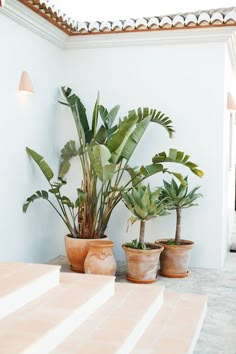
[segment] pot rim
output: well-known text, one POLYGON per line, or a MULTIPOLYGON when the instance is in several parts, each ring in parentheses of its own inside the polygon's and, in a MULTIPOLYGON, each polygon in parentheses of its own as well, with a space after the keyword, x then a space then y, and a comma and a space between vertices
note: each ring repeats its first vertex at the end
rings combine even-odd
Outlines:
POLYGON ((184 242, 184 244, 176 245, 170 245, 165 243, 170 240, 175 240, 173 239, 167 238, 165 239, 159 239, 155 241, 155 244, 159 244, 163 246, 164 248, 173 249, 173 248, 175 249, 192 248, 194 246, 194 242, 190 240, 181 239, 181 242, 184 242))
POLYGON ((150 252, 155 253, 157 251, 162 252, 164 250, 164 246, 160 245, 162 244, 157 244, 149 242, 145 242, 146 245, 150 245, 154 246, 154 248, 145 250, 141 249, 132 248, 127 246, 124 243, 122 246, 123 249, 126 250, 130 251, 130 252, 147 253, 147 252, 150 253, 150 252))
POLYGON ((110 240, 106 240, 96 239, 98 240, 94 240, 90 242, 90 246, 94 246, 103 248, 106 247, 112 247, 114 246, 114 242, 110 240))
POLYGON ((66 237, 77 240, 89 240, 93 241, 100 240, 108 239, 108 236, 106 235, 102 236, 104 237, 98 238, 88 238, 78 237, 74 237, 70 234, 66 234, 65 237, 66 237))

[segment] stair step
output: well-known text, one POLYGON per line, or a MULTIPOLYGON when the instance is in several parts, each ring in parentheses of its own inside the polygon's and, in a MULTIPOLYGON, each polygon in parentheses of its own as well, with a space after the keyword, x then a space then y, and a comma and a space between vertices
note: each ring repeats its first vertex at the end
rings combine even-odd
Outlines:
POLYGON ((61 283, 38 298, 7 317, 0 322, 0 354, 22 354, 37 354, 48 353, 52 350, 68 336, 73 331, 79 326, 95 311, 111 297, 114 293, 114 277, 91 275, 64 274, 61 278, 61 283))
POLYGON ((134 354, 192 354, 207 310, 207 296, 194 294, 183 294, 169 291, 165 291, 164 299, 164 303, 161 309, 147 328, 142 338, 140 339, 131 353, 134 354))
POLYGON ((53 354, 76 354, 80 353, 95 354, 126 354, 130 352, 162 305, 163 301, 163 297, 164 287, 160 286, 141 285, 135 284, 115 283, 115 294, 111 299, 84 322, 82 327, 74 331, 70 336, 66 338, 64 342, 54 349, 53 354))
POLYGON ((1 281, 0 292, 0 319, 1 319, 13 312, 19 308, 47 291, 57 285, 58 285, 59 281, 60 266, 37 264, 26 263, 0 262, 0 277, 1 281))

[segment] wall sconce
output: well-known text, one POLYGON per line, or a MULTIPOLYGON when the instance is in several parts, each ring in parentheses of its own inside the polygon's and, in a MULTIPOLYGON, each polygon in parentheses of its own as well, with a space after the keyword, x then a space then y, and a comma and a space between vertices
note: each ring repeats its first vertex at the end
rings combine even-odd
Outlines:
POLYGON ((27 72, 25 71, 23 71, 21 75, 19 86, 19 91, 22 92, 29 94, 33 94, 34 92, 31 80, 27 72))
POLYGON ((227 98, 227 109, 232 110, 236 110, 236 104, 233 96, 230 91, 229 93, 228 91, 227 98))

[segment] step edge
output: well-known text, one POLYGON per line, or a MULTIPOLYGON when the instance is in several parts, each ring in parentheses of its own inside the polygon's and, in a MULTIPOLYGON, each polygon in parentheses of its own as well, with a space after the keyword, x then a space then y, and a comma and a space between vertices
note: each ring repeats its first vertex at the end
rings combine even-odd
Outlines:
POLYGON ((207 303, 205 303, 203 310, 202 308, 202 313, 197 325, 195 331, 191 345, 187 354, 193 354, 194 352, 194 350, 198 340, 202 327, 203 324, 207 313, 207 303))
POLYGON ((133 330, 126 340, 124 342, 121 347, 117 352, 116 350, 116 354, 125 354, 123 353, 130 354, 133 349, 145 332, 147 328, 153 319, 158 313, 162 306, 164 302, 164 287, 158 287, 161 291, 159 295, 155 301, 150 305, 148 310, 144 313, 144 315, 139 321, 137 325, 133 330))
POLYGON ((43 275, 38 277, 35 279, 27 283, 21 287, 1 298, 0 305, 0 320, 9 315, 14 313, 17 310, 46 293, 53 288, 59 284, 60 274, 60 268, 54 269, 43 275))
POLYGON ((114 282, 108 282, 99 293, 94 296, 86 303, 81 306, 63 321, 42 337, 32 344, 30 348, 23 350, 22 354, 43 354, 49 353, 53 350, 57 348, 72 332, 81 326, 86 319, 87 319, 109 299, 114 295, 114 282))

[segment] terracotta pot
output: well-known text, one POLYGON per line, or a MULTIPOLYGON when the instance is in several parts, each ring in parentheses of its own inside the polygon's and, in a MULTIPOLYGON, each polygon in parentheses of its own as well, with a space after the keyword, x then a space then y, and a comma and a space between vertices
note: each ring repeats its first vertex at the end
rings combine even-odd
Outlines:
POLYGON ((159 258, 163 248, 161 245, 156 245, 152 243, 146 243, 147 247, 152 248, 148 250, 143 250, 130 248, 123 245, 122 246, 126 256, 127 266, 127 279, 132 282, 139 283, 154 283, 157 279, 157 274, 159 262, 159 258))
POLYGON ((114 247, 114 242, 106 240, 105 241, 101 240, 97 240, 99 241, 90 242, 89 245, 89 250, 84 263, 84 267, 85 273, 90 274, 113 275, 115 275, 116 271, 116 261, 113 254, 112 249, 113 245, 114 247))
MULTIPOLYGON (((70 263, 71 270, 76 271, 74 272, 84 273, 84 262, 88 252, 89 248, 89 244, 94 241, 97 242, 102 239, 92 239, 74 238, 69 235, 65 235, 65 250, 66 248, 67 257, 70 263)), ((105 240, 108 237, 104 237, 105 240)))
POLYGON ((164 251, 162 253, 160 257, 160 269, 159 274, 165 277, 174 278, 182 278, 188 276, 188 269, 190 257, 191 250, 195 244, 191 241, 187 240, 181 240, 181 245, 169 245, 165 243, 169 240, 167 239, 163 239, 155 241, 156 244, 160 244, 164 247, 164 251))

